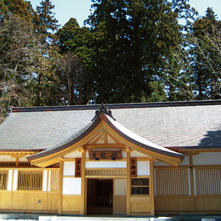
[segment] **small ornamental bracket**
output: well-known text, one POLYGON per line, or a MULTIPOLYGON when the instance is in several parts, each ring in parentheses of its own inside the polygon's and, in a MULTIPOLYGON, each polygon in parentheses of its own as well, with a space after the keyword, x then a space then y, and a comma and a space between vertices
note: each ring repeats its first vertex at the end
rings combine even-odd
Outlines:
POLYGON ((112 119, 116 121, 116 120, 112 115, 112 111, 110 110, 102 103, 100 109, 95 111, 95 115, 93 119, 90 121, 93 121, 98 118, 101 113, 103 113, 107 115, 112 118, 112 119))

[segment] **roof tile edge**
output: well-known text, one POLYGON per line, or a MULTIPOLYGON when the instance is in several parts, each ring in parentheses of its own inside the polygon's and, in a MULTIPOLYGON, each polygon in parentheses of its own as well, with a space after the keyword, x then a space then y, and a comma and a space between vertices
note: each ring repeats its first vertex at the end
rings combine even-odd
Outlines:
MULTIPOLYGON (((167 107, 171 107, 192 106, 196 106, 217 105, 221 105, 221 100, 199 100, 195 101, 180 101, 164 102, 160 102, 140 103, 129 103, 109 104, 105 104, 108 108, 113 109, 117 109, 138 108, 146 108, 167 107)), ((53 111, 60 111, 81 110, 96 110, 100 108, 101 104, 98 104, 94 105, 81 105, 61 106, 52 106, 32 107, 11 107, 12 112, 32 112, 53 111)))

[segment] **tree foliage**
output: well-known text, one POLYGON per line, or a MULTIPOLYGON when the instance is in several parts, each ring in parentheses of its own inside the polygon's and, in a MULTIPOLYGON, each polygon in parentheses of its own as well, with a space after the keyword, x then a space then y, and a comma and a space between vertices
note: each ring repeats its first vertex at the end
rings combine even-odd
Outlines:
POLYGON ((219 50, 220 48, 221 21, 216 20, 215 14, 211 8, 208 8, 205 16, 196 20, 193 24, 192 32, 190 33, 192 37, 191 40, 191 51, 190 51, 193 60, 192 64, 193 80, 195 82, 197 91, 196 96, 197 99, 219 99, 221 96, 220 91, 221 93, 221 86, 220 82, 221 74, 221 55, 219 50))
POLYGON ((13 14, 6 17, 0 24, 0 80, 1 78, 0 87, 0 98, 1 108, 7 110, 8 106, 24 106, 31 105, 33 99, 32 90, 29 86, 32 75, 28 70, 34 59, 36 55, 36 48, 40 49, 39 48, 39 39, 36 38, 33 28, 32 24, 26 21, 22 18, 14 14, 13 14))
POLYGON ((217 18, 213 10, 208 8, 205 16, 197 16, 197 12, 188 4, 188 0, 92 0, 93 12, 86 21, 86 26, 80 27, 76 19, 71 17, 64 26, 59 28, 58 22, 53 12, 54 6, 50 0, 42 0, 34 11, 30 2, 25 0, 0 0, 0 117, 4 115, 9 106, 67 105, 106 102, 110 103, 117 102, 146 102, 206 99, 220 99, 221 57, 221 22, 217 18))
POLYGON ((166 83, 162 80, 166 71, 165 67, 165 63, 170 57, 177 45, 181 44, 181 27, 178 23, 178 17, 179 11, 174 9, 176 2, 173 5, 167 1, 157 0, 133 0, 107 1, 93 1, 94 13, 89 18, 88 23, 92 26, 95 33, 95 47, 93 60, 94 68, 94 78, 96 82, 98 95, 97 99, 99 103, 100 101, 110 102, 133 102, 159 100, 166 100, 164 89, 166 83), (155 87, 156 80, 159 85, 155 87))

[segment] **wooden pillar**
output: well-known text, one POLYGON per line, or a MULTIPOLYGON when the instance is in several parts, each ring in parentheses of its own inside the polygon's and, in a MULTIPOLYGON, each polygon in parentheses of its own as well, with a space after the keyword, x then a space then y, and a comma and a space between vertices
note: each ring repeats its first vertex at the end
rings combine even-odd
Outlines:
POLYGON ((85 185, 86 187, 85 182, 85 151, 82 147, 81 151, 82 153, 81 169, 81 208, 80 206, 81 210, 80 213, 81 215, 85 215, 86 213, 86 200, 85 185))
POLYGON ((126 198, 126 215, 130 215, 131 212, 129 211, 131 211, 130 204, 131 189, 131 185, 130 170, 130 150, 128 147, 126 150, 127 166, 127 188, 126 195, 127 193, 126 198))
POLYGON ((16 157, 16 167, 19 167, 19 157, 16 157))
POLYGON ((155 214, 154 199, 154 161, 152 160, 150 160, 150 178, 149 182, 150 200, 151 205, 150 208, 150 215, 154 216, 155 214))
POLYGON ((191 191, 191 209, 194 213, 195 209, 195 204, 194 189, 194 182, 193 167, 193 162, 192 155, 189 155, 189 161, 190 177, 190 183, 191 187, 190 185, 191 191))
POLYGON ((58 189, 59 187, 58 200, 58 214, 62 214, 62 210, 63 198, 63 174, 64 162, 62 161, 60 161, 60 165, 59 178, 59 184, 58 189))

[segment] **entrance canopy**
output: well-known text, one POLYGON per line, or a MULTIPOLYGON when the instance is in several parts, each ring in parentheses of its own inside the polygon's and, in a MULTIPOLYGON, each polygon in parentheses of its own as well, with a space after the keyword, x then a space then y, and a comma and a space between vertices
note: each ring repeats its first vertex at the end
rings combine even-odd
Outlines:
POLYGON ((106 137, 108 136, 112 138, 112 141, 101 144, 98 144, 92 148, 104 148, 127 149, 135 150, 147 155, 155 159, 162 161, 171 165, 178 165, 183 161, 184 155, 168 149, 153 143, 145 139, 124 127, 124 126, 118 123, 113 117, 110 110, 108 110, 103 104, 99 111, 96 111, 96 114, 93 120, 86 126, 70 137, 59 144, 51 148, 26 158, 31 162, 32 165, 36 165, 41 167, 45 167, 53 164, 59 162, 60 158, 76 150, 82 150, 90 147, 90 142, 97 137, 106 137))

